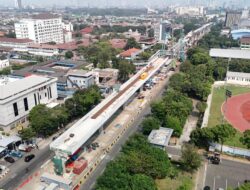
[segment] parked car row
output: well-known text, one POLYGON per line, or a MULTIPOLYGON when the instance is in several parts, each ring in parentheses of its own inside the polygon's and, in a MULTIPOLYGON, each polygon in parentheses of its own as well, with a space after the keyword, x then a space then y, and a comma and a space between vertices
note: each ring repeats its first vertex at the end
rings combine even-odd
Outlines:
MULTIPOLYGON (((4 157, 4 159, 6 162, 13 163, 15 162, 15 159, 11 156, 8 155, 4 157)), ((34 158, 35 158, 35 155, 34 154, 31 154, 26 156, 25 155, 24 160, 25 162, 29 162, 30 161, 34 158)))

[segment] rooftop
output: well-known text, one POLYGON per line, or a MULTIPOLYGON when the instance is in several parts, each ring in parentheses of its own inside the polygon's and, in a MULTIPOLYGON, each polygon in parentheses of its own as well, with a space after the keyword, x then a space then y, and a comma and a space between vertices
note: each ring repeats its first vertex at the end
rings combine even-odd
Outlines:
POLYGON ((250 73, 237 72, 233 72, 229 71, 227 73, 227 77, 237 77, 250 78, 250 73))
POLYGON ((2 42, 9 43, 29 43, 34 42, 32 40, 28 39, 20 39, 12 38, 0 37, 0 42, 4 43, 2 42))
POLYGON ((250 43, 250 36, 246 36, 248 37, 242 37, 240 40, 241 43, 248 44, 250 43))
POLYGON ((250 59, 250 52, 249 50, 233 49, 218 49, 214 48, 216 49, 210 49, 209 55, 212 57, 228 58, 243 59, 250 59))
POLYGON ((21 141, 21 138, 17 136, 7 136, 9 137, 5 136, 1 136, 0 139, 0 147, 7 147, 9 144, 14 143, 18 141, 21 141))
POLYGON ((40 85, 53 79, 51 78, 39 76, 31 75, 31 76, 23 78, 18 80, 19 79, 14 80, 13 78, 5 77, 3 80, 2 86, 1 84, 0 87, 0 100, 2 100, 6 99, 10 97, 18 94, 34 87, 38 85, 40 85), (12 81, 7 81, 10 80, 12 81))
POLYGON ((152 130, 149 136, 148 135, 148 140, 151 144, 163 146, 167 146, 171 137, 172 133, 173 133, 173 129, 160 127, 158 130, 152 130))
POLYGON ((108 42, 110 42, 113 48, 123 49, 126 45, 127 44, 127 40, 125 39, 112 39, 108 42))
POLYGON ((123 57, 131 57, 133 54, 138 53, 142 50, 136 48, 132 48, 130 49, 129 49, 119 54, 123 57))

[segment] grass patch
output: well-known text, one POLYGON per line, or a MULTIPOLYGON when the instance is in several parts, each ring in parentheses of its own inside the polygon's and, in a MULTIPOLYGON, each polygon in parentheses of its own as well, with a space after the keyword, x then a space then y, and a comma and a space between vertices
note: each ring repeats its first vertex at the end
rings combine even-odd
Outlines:
MULTIPOLYGON (((213 89, 212 101, 211 106, 210 114, 208 122, 208 127, 214 127, 214 126, 222 123, 222 116, 221 107, 223 103, 225 100, 225 91, 224 87, 218 87, 213 89)), ((232 91, 232 94, 233 96, 245 93, 249 93, 250 92, 250 88, 246 87, 244 87, 228 85, 228 90, 232 91)), ((241 143, 240 140, 239 140, 242 135, 242 133, 238 132, 237 133, 234 138, 228 140, 225 144, 231 146, 235 146, 243 148, 246 148, 246 146, 241 143)))
POLYGON ((193 173, 193 175, 189 173, 185 172, 179 171, 178 176, 174 179, 169 178, 169 177, 162 179, 157 179, 156 182, 158 190, 177 190, 180 186, 185 185, 186 189, 187 190, 193 190, 194 188, 194 182, 195 178, 193 173))

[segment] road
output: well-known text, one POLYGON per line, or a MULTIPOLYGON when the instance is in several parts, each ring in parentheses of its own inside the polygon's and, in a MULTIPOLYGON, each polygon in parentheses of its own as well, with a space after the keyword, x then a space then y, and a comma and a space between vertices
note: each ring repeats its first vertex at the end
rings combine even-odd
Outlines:
POLYGON ((15 164, 14 164, 9 167, 10 169, 10 171, 7 176, 4 177, 0 184, 0 187, 4 189, 5 190, 13 190, 18 187, 20 183, 26 179, 40 167, 44 162, 53 157, 54 153, 49 150, 49 146, 46 146, 45 148, 38 150, 34 150, 30 153, 33 154, 35 154, 35 158, 28 163, 24 162, 24 158, 22 158, 16 161, 15 164), (29 168, 29 172, 27 174, 26 172, 26 168, 29 168))
POLYGON ((228 189, 226 188, 232 187, 234 188, 243 183, 244 183, 244 180, 248 179, 249 181, 250 177, 250 164, 243 163, 229 160, 222 159, 222 160, 221 164, 217 165, 212 164, 208 164, 206 172, 206 175, 205 186, 210 186, 211 190, 216 190, 219 188, 228 189))
MULTIPOLYGON (((131 126, 128 128, 124 134, 113 147, 111 150, 104 158, 96 168, 90 175, 89 177, 81 187, 81 190, 84 190, 89 189, 87 190, 93 189, 93 188, 98 177, 103 173, 105 169, 107 164, 116 157, 119 153, 123 144, 125 144, 125 143, 129 137, 137 131, 140 130, 139 127, 140 124, 144 118, 146 116, 151 113, 151 110, 149 105, 146 107, 145 107, 135 119, 131 126)), ((165 88, 162 88, 160 92, 155 98, 155 99, 159 99, 163 94, 165 90, 165 88)), ((168 84, 168 79, 167 82, 166 84, 168 84)), ((179 70, 180 69, 176 70, 179 71, 179 70)))

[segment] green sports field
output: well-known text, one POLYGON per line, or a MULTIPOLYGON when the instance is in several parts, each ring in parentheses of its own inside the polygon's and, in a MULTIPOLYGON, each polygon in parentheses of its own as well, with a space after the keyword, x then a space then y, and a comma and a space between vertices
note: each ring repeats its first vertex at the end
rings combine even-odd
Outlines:
MULTIPOLYGON (((222 123, 222 118, 221 107, 223 103, 225 100, 225 88, 223 87, 217 87, 213 89, 212 101, 211 106, 210 114, 208 122, 208 127, 212 127, 214 126, 222 123)), ((233 96, 245 93, 249 93, 250 92, 250 88, 246 87, 244 87, 228 85, 227 88, 227 89, 231 91, 233 96)), ((239 131, 234 138, 225 143, 226 144, 231 146, 235 146, 245 148, 245 146, 240 143, 239 139, 242 135, 239 131)))

